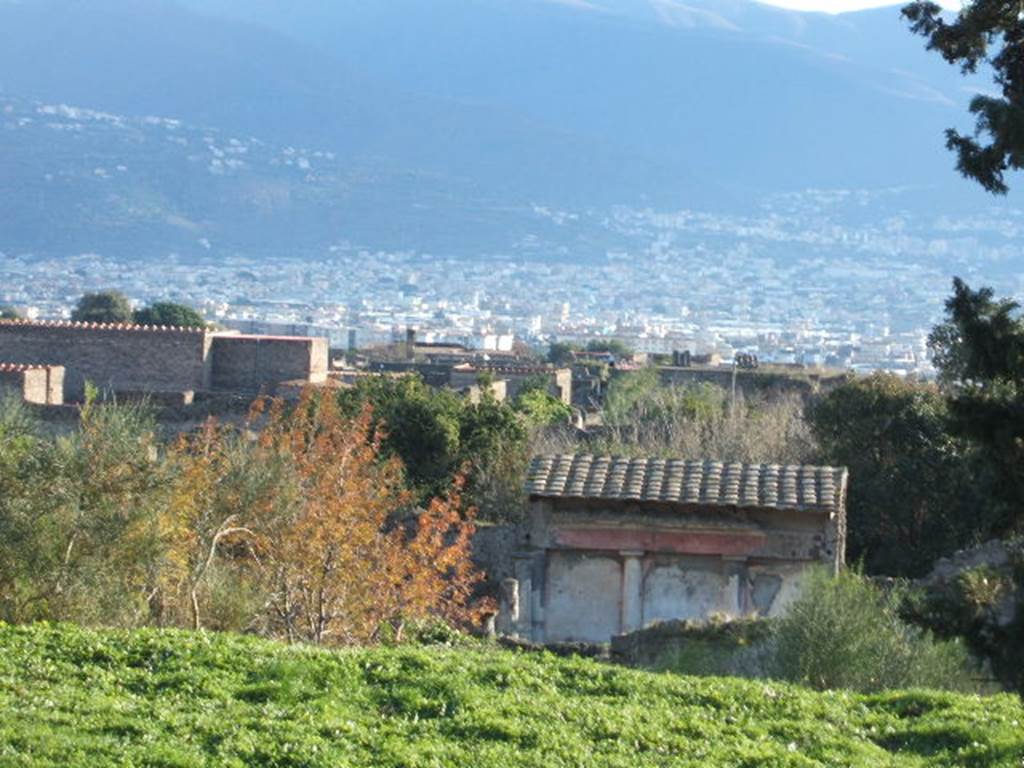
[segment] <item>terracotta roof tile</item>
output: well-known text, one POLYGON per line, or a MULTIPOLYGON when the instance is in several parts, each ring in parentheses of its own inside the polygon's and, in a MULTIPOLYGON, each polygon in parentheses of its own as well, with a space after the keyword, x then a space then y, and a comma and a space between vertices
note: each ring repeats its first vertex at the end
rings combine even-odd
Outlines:
POLYGON ((210 329, 193 327, 142 325, 130 323, 108 323, 80 322, 60 320, 42 320, 6 319, 0 321, 0 327, 7 326, 16 326, 28 328, 61 328, 85 330, 124 331, 167 333, 207 333, 210 329))
POLYGON ((733 507, 835 511, 844 509, 847 473, 845 468, 788 465, 724 463, 705 460, 623 458, 619 457, 580 455, 546 455, 534 457, 529 468, 526 491, 532 497, 603 499, 733 507))

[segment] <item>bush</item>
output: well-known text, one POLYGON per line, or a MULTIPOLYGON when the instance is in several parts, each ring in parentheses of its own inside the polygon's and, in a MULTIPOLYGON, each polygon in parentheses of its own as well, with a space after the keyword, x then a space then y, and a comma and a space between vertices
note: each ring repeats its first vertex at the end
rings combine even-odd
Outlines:
POLYGON ((972 663, 969 655, 960 643, 936 641, 931 635, 904 622, 898 614, 899 589, 884 593, 858 572, 847 571, 834 578, 819 570, 810 575, 802 594, 775 625, 772 670, 776 676, 819 689, 849 689, 866 692, 905 687, 927 687, 954 690, 973 690, 978 687, 972 678, 972 663))

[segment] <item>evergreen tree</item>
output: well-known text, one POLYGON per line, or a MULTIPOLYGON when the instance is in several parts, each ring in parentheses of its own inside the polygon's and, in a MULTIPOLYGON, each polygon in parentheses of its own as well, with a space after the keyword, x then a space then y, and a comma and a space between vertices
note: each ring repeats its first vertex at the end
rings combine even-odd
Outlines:
POLYGON ((88 293, 82 296, 72 314, 71 319, 77 322, 114 323, 133 323, 133 313, 130 301, 124 294, 114 290, 106 290, 95 293, 88 293))
POLYGON ((933 334, 932 339, 938 361, 950 392, 950 415, 953 432, 973 442, 996 475, 993 490, 994 497, 1001 506, 997 530, 1005 533, 1024 523, 1024 322, 1016 302, 996 299, 990 287, 973 290, 958 277, 954 282, 954 294, 946 303, 947 321, 941 334, 933 334))
POLYGON ((134 312, 134 322, 141 325, 188 327, 202 328, 207 326, 205 319, 194 309, 185 305, 169 302, 157 302, 148 307, 134 312))
POLYGON ((938 51, 948 63, 959 65, 964 74, 974 74, 981 64, 992 69, 999 95, 977 94, 968 107, 976 119, 975 136, 965 136, 952 129, 946 131, 947 147, 958 154, 957 168, 965 177, 976 180, 989 192, 1003 194, 1008 190, 1004 177, 1006 171, 1024 169, 1024 28, 1024 19, 1019 2, 1008 0, 973 0, 966 2, 954 20, 944 19, 941 6, 930 0, 917 0, 903 7, 903 14, 910 22, 913 31, 928 39, 927 49, 938 51))

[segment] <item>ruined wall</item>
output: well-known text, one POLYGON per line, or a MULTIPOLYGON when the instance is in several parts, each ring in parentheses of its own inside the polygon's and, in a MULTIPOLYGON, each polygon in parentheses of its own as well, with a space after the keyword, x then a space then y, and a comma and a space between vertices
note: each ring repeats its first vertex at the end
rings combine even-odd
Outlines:
POLYGON ((496 583, 506 578, 515 576, 513 557, 515 552, 521 547, 519 528, 514 525, 492 524, 478 521, 472 541, 472 558, 479 568, 485 572, 487 581, 496 583))
POLYGON ((59 405, 63 403, 63 387, 64 369, 59 366, 40 366, 0 363, 0 397, 13 395, 25 403, 37 405, 59 405))
POLYGON ((559 369, 529 367, 483 366, 462 370, 451 368, 447 384, 454 389, 463 389, 474 385, 481 374, 490 374, 496 379, 506 382, 506 396, 510 399, 515 398, 524 385, 538 376, 546 377, 549 394, 567 404, 572 404, 572 370, 567 368, 559 369))
POLYGON ((141 326, 58 322, 0 321, 0 360, 16 363, 58 365, 65 367, 63 392, 65 401, 79 401, 83 397, 85 381, 90 381, 101 389, 111 391, 178 392, 208 389, 210 377, 209 359, 210 337, 203 329, 161 328, 141 326))
MULTIPOLYGON (((747 396, 762 394, 793 394, 806 397, 821 391, 827 391, 848 381, 851 375, 841 371, 812 369, 787 371, 767 367, 760 369, 737 369, 735 379, 737 389, 747 396)), ((733 370, 731 365, 717 367, 685 367, 662 366, 658 367, 659 376, 664 384, 682 386, 704 383, 713 384, 727 390, 731 389, 733 381, 733 370)))
POLYGON ((280 383, 293 381, 320 383, 326 381, 329 355, 327 338, 230 335, 218 335, 213 338, 212 351, 212 387, 217 390, 273 393, 280 383))
POLYGON ((524 598, 534 604, 532 625, 518 628, 523 635, 542 642, 607 642, 613 635, 670 620, 703 620, 715 615, 773 617, 782 614, 800 593, 810 565, 834 566, 837 557, 829 531, 837 525, 827 512, 815 510, 742 509, 726 506, 704 509, 673 505, 596 500, 540 498, 532 501, 530 517, 522 532, 520 545, 533 551, 535 564, 531 571, 516 572, 524 598), (528 578, 533 594, 527 595, 523 585, 528 578))

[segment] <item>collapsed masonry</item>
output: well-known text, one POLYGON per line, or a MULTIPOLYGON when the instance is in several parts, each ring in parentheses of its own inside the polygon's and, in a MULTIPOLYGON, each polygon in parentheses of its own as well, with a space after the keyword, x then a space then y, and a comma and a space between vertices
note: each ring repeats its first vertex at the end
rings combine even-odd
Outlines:
MULTIPOLYGON (((68 402, 82 401, 87 381, 104 391, 125 395, 146 394, 190 402, 196 392, 274 393, 283 383, 321 383, 327 380, 328 346, 324 338, 246 335, 202 329, 140 325, 11 320, 0 322, 0 365, 49 369, 52 382, 57 375, 56 368, 62 367, 61 400, 68 402)), ((58 404, 54 394, 43 404, 58 404)))
POLYGON ((606 642, 613 636, 668 619, 705 619, 714 614, 776 616, 799 593, 807 567, 818 564, 837 571, 844 562, 847 470, 842 468, 601 457, 565 455, 535 457, 526 483, 531 509, 513 556, 513 577, 504 580, 498 630, 536 642, 606 642))

